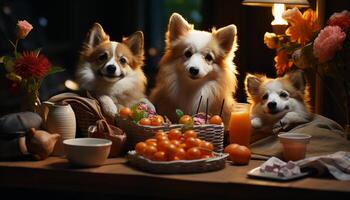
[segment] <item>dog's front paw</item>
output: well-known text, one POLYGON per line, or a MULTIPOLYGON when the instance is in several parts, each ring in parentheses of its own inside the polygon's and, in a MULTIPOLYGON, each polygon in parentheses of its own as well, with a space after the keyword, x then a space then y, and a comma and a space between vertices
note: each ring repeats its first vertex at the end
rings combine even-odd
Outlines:
POLYGON ((251 121, 252 126, 254 129, 258 129, 262 128, 263 124, 262 120, 259 118, 253 118, 251 121))
POLYGON ((288 127, 292 127, 296 125, 297 124, 304 123, 308 121, 307 119, 300 114, 296 112, 288 112, 280 121, 280 125, 281 125, 283 129, 288 129, 288 127))
POLYGON ((114 118, 118 111, 118 109, 117 107, 111 98, 107 96, 101 96, 99 99, 99 101, 101 105, 102 110, 104 115, 108 117, 114 118))

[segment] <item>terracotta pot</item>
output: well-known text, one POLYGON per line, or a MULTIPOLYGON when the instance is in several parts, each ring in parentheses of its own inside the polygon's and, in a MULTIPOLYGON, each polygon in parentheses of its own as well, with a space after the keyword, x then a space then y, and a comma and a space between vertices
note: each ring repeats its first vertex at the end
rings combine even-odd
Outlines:
POLYGON ((44 114, 45 126, 46 130, 52 134, 56 133, 60 135, 60 137, 56 144, 52 155, 59 156, 64 155, 64 150, 63 141, 66 139, 70 139, 75 138, 76 130, 76 119, 73 110, 69 104, 63 103, 54 103, 46 101, 47 102, 43 102, 43 106, 46 108, 44 114))

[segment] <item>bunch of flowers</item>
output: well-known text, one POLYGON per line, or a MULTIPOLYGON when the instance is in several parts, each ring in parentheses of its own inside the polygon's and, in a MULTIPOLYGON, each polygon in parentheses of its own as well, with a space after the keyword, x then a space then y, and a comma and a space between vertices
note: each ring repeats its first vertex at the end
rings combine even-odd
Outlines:
POLYGON ((16 85, 19 85, 24 93, 22 99, 25 104, 21 106, 23 110, 30 110, 34 111, 36 104, 40 103, 39 96, 39 91, 42 80, 48 75, 64 70, 59 67, 53 66, 50 62, 44 55, 40 54, 40 50, 30 51, 18 52, 18 45, 19 41, 25 39, 30 32, 33 28, 33 26, 25 20, 17 22, 16 31, 16 38, 15 42, 9 40, 13 48, 13 55, 8 55, 0 57, 0 63, 5 67, 6 73, 6 77, 16 85))
MULTIPOLYGON (((333 78, 335 83, 338 83, 343 90, 344 104, 341 105, 346 113, 346 122, 350 125, 350 37, 350 12, 345 10, 339 13, 334 13, 328 20, 325 27, 321 29, 317 22, 316 13, 310 9, 306 10, 303 14, 297 8, 293 8, 284 12, 282 17, 290 24, 284 35, 277 35, 273 33, 266 33, 264 37, 264 42, 269 48, 278 50, 275 59, 275 66, 277 75, 282 75, 292 68, 312 68, 320 77, 329 76, 333 78)), ((342 99, 340 96, 336 99, 342 99)))
POLYGON ((320 28, 317 19, 315 11, 311 9, 306 10, 304 13, 301 13, 298 8, 294 8, 288 10, 284 12, 282 17, 289 23, 289 27, 286 30, 284 34, 278 35, 274 33, 265 33, 264 38, 264 42, 268 48, 272 49, 276 49, 277 53, 274 59, 276 72, 278 76, 281 76, 291 69, 294 65, 293 66, 292 54, 297 50, 306 46, 309 42, 313 40, 320 28))

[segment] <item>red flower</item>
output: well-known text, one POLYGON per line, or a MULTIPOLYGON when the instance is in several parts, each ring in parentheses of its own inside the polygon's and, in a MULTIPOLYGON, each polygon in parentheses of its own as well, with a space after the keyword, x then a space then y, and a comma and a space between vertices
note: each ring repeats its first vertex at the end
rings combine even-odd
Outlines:
POLYGON ((44 77, 47 73, 51 67, 51 64, 45 56, 41 55, 37 55, 37 53, 35 52, 24 52, 22 56, 20 57, 15 61, 14 70, 15 73, 23 78, 25 78, 32 77, 40 79, 44 77))
POLYGON ((330 18, 327 23, 330 26, 338 26, 344 30, 345 32, 349 27, 350 29, 350 12, 349 12, 345 10, 339 13, 334 13, 330 18))

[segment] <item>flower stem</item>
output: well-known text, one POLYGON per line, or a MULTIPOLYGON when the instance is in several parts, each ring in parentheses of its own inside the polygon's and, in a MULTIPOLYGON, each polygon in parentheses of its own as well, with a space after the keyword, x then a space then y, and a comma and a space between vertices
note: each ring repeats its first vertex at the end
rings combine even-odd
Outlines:
POLYGON ((17 48, 19 39, 16 39, 16 41, 14 47, 14 54, 16 58, 17 56, 17 48))
MULTIPOLYGON (((334 101, 335 101, 337 106, 338 106, 339 110, 343 111, 346 116, 347 116, 347 111, 344 111, 345 107, 344 109, 344 106, 337 101, 337 97, 335 96, 333 92, 326 83, 325 85, 324 83, 325 87, 334 101)), ((315 68, 316 73, 322 81, 322 82, 326 82, 326 81, 322 76, 319 71, 317 66, 317 64, 315 68)), ((346 117, 347 119, 349 118, 347 117, 346 117)))
MULTIPOLYGON (((345 99, 346 103, 345 101, 346 109, 346 124, 348 125, 350 124, 350 120, 349 117, 350 119, 349 113, 350 107, 349 109, 350 105, 350 100, 349 89, 346 81, 347 81, 345 77, 344 76, 343 83, 343 84, 345 92, 345 99)), ((344 62, 343 60, 344 64, 343 65, 344 74, 345 74, 349 73, 347 71, 346 62, 344 58, 344 62)))

